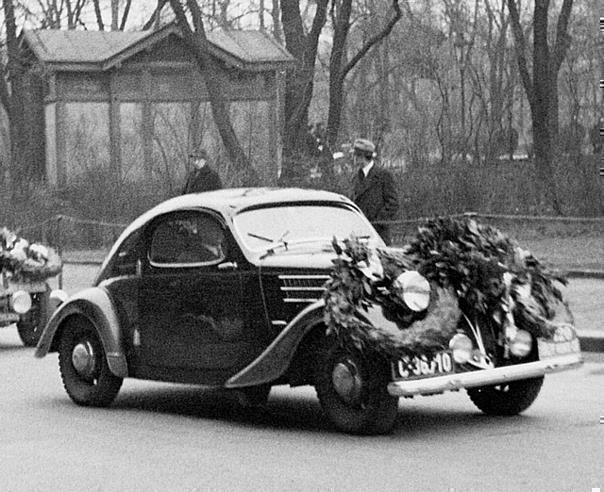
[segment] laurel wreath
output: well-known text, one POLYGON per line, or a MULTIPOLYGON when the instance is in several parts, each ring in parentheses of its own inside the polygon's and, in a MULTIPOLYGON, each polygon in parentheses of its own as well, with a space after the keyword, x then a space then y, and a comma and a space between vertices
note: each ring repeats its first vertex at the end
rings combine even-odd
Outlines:
POLYGON ((499 330, 503 330, 505 317, 511 313, 517 326, 528 331, 535 337, 551 338, 557 326, 553 320, 561 306, 572 317, 558 285, 568 283, 563 276, 546 268, 529 252, 520 248, 512 239, 497 229, 469 219, 435 218, 419 227, 415 236, 404 248, 371 249, 363 239, 352 237, 340 243, 334 239, 333 247, 337 255, 330 278, 326 284, 324 318, 328 331, 344 346, 367 352, 374 351, 394 360, 404 356, 427 355, 446 348, 451 337, 457 331, 462 314, 471 319, 488 317, 499 330), (417 270, 431 283, 433 295, 427 311, 419 314, 408 309, 398 294, 394 281, 403 271, 417 270), (364 314, 376 306, 380 307, 385 318, 395 323, 399 329, 394 332, 366 321, 364 314))
POLYGON ((54 249, 39 243, 32 243, 12 232, 6 228, 0 228, 0 272, 7 273, 14 279, 28 281, 39 281, 48 279, 60 273, 62 269, 62 261, 60 257, 54 249))

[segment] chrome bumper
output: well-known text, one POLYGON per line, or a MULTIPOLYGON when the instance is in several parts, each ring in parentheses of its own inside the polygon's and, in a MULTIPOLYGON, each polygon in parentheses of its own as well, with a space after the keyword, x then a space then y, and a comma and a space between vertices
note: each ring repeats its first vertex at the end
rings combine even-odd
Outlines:
POLYGON ((390 382, 387 388, 389 393, 393 396, 405 396, 426 395, 467 388, 500 384, 512 381, 539 377, 549 373, 557 372, 578 367, 584 362, 580 353, 569 353, 571 354, 560 355, 533 362, 515 365, 461 373, 457 373, 429 378, 390 382))

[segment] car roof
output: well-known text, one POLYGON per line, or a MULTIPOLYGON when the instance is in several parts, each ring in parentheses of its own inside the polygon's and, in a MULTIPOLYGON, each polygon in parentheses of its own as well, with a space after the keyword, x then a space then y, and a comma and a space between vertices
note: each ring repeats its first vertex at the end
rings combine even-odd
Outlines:
POLYGON ((160 203, 146 212, 136 219, 127 227, 125 232, 129 233, 141 227, 157 216, 174 211, 186 209, 203 208, 212 210, 221 214, 226 219, 230 219, 240 211, 252 206, 299 202, 333 202, 354 205, 349 199, 342 195, 328 191, 293 188, 232 188, 206 192, 189 194, 178 196, 160 203))
POLYGON ((273 204, 277 205, 285 203, 325 203, 344 204, 356 210, 360 213, 360 209, 349 199, 342 195, 328 191, 294 188, 233 188, 207 192, 188 194, 175 197, 165 201, 148 210, 132 222, 121 234, 104 260, 94 285, 98 283, 109 263, 125 239, 158 216, 175 211, 181 210, 202 209, 211 210, 223 216, 226 221, 230 222, 235 215, 246 208, 273 204))

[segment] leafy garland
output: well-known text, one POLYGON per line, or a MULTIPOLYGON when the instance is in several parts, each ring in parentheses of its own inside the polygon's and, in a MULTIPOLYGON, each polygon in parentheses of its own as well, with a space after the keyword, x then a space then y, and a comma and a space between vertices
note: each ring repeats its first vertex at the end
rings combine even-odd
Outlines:
POLYGON ((38 243, 30 243, 26 240, 18 236, 6 228, 0 228, 0 271, 8 274, 14 279, 28 281, 36 281, 45 280, 60 273, 62 269, 62 261, 60 257, 53 249, 38 243))
POLYGON ((515 324, 537 337, 550 338, 556 326, 552 321, 559 306, 564 306, 569 314, 568 307, 555 283, 566 284, 566 279, 549 271, 527 251, 521 249, 507 236, 495 228, 479 224, 471 219, 436 218, 419 227, 412 241, 403 248, 370 249, 365 243, 353 237, 345 240, 343 246, 334 241, 333 246, 338 256, 334 261, 334 268, 324 294, 325 306, 324 317, 329 333, 334 334, 340 343, 364 351, 376 351, 392 359, 408 356, 427 354, 446 348, 450 338, 456 332, 462 313, 471 319, 482 316, 490 317, 502 333, 506 317, 513 316, 515 324), (416 270, 431 282, 433 295, 428 310, 421 315, 411 312, 400 299, 394 281, 403 271, 416 270), (365 321, 363 316, 372 306, 380 306, 385 317, 397 324, 399 331, 393 332, 365 321))

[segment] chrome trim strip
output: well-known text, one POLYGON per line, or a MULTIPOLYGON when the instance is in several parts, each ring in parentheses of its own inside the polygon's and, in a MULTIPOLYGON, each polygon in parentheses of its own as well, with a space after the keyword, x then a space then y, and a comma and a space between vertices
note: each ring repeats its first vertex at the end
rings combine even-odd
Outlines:
POLYGON ((328 275, 279 275, 278 278, 281 279, 297 279, 295 280, 302 279, 322 279, 326 280, 330 278, 330 276, 328 275))
POLYGON ((316 302, 321 299, 319 298, 285 298, 284 301, 286 303, 305 303, 309 302, 312 303, 316 302))
POLYGON ((317 287, 295 286, 283 286, 285 287, 280 287, 280 290, 283 291, 323 291, 326 289, 323 287, 317 287))
POLYGON ((500 384, 512 381, 538 377, 551 373, 562 371, 578 367, 584 362, 580 353, 571 353, 533 362, 515 365, 448 375, 429 378, 404 381, 398 381, 389 383, 387 388, 390 395, 395 396, 410 396, 439 393, 446 391, 482 386, 500 384))
POLYGON ((271 323, 273 326, 286 326, 287 324, 287 322, 283 320, 275 320, 271 321, 271 323))

